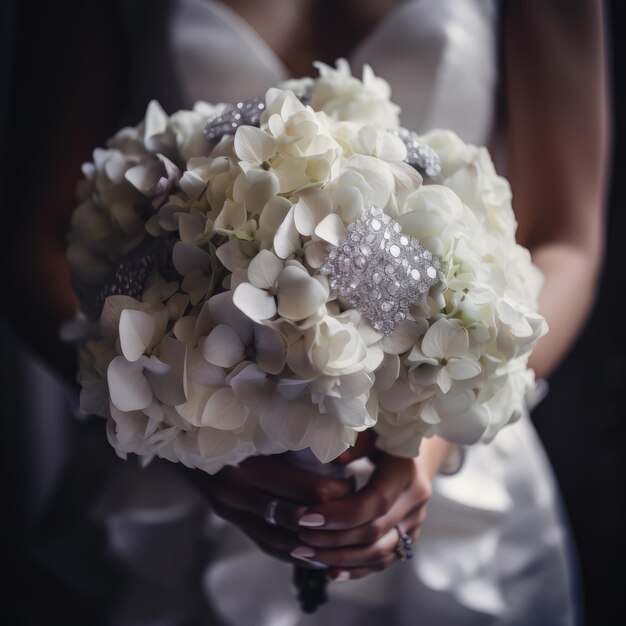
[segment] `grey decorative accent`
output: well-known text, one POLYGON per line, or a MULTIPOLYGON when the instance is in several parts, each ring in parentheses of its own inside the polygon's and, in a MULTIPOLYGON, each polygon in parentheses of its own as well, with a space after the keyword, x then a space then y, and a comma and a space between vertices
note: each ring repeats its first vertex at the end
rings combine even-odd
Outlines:
POLYGON ((125 295, 141 301, 145 281, 154 261, 154 253, 150 251, 142 255, 123 261, 118 267, 112 279, 101 290, 96 299, 97 310, 101 310, 107 297, 114 295, 125 295))
POLYGON ((410 307, 439 281, 440 260, 422 247, 419 241, 403 233, 400 225, 379 209, 373 207, 364 211, 358 220, 348 226, 348 234, 338 247, 331 250, 320 271, 328 275, 330 287, 342 298, 364 315, 376 330, 387 335, 405 318, 410 307))
POLYGON ((212 142, 218 141, 225 135, 233 135, 240 126, 259 126, 261 115, 265 108, 264 98, 257 98, 241 101, 234 104, 230 104, 207 120, 203 133, 207 139, 212 142))
POLYGON ((441 172, 441 166, 439 157, 433 148, 419 141, 419 136, 414 132, 401 127, 397 129, 390 129, 390 131, 401 139, 404 143, 407 149, 407 157, 405 161, 425 176, 431 178, 439 176, 441 172))
MULTIPOLYGON (((263 98, 259 97, 227 105, 219 112, 210 117, 207 121, 203 133, 210 142, 217 142, 225 135, 233 135, 240 126, 260 126, 260 119, 266 105, 263 98)), ((398 128, 388 130, 400 138, 404 143, 407 149, 407 155, 405 162, 412 166, 424 176, 430 178, 436 178, 441 172, 440 159, 436 152, 429 146, 420 142, 417 134, 404 128, 398 128)), ((311 99, 312 91, 312 85, 306 85, 302 90, 294 93, 304 105, 308 105, 311 99)))

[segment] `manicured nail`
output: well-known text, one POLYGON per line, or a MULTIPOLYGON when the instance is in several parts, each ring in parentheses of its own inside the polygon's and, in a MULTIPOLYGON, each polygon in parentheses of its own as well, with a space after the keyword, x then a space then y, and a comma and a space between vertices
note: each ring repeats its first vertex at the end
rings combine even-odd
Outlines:
POLYGON ((303 560, 307 560, 315 556, 315 552, 310 548, 305 546, 301 546, 296 548, 290 553, 292 557, 303 560))
POLYGON ((299 519, 298 524, 302 526, 311 527, 318 527, 323 526, 326 522, 325 517, 319 514, 306 514, 299 519))
POLYGON ((328 565, 323 563, 306 558, 300 559, 305 562, 315 569, 328 569, 329 567, 328 565))
POLYGON ((342 571, 338 573, 338 574, 334 579, 334 581, 339 582, 344 582, 348 580, 350 580, 351 577, 349 572, 347 571, 342 571))

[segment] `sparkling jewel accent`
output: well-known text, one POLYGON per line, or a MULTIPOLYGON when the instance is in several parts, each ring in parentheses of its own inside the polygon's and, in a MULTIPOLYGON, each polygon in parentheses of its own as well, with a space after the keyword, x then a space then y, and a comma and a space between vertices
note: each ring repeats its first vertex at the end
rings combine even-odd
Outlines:
POLYGON ((405 318, 410 307, 436 283, 441 265, 440 260, 422 247, 418 240, 403 233, 400 225, 379 209, 372 207, 363 212, 358 220, 348 226, 346 238, 341 241, 338 247, 332 249, 320 271, 328 275, 330 287, 341 297, 365 316, 375 330, 387 335, 405 318))
MULTIPOLYGON (((233 135, 240 126, 260 126, 260 119, 266 105, 263 98, 257 97, 225 106, 220 112, 213 115, 207 121, 203 133, 210 142, 217 142, 225 135, 233 135)), ((440 159, 436 152, 429 146, 420 142, 417 134, 404 128, 398 128, 388 130, 400 138, 404 143, 407 149, 407 155, 405 162, 415 168, 423 175, 430 178, 437 177, 441 172, 440 159)), ((306 85, 301 91, 295 94, 305 106, 311 101, 312 85, 306 85)))
POLYGON ((203 133, 208 140, 213 142, 218 141, 225 135, 233 135, 240 126, 259 126, 261 115, 265 108, 265 103, 263 98, 257 98, 241 101, 234 104, 228 104, 219 112, 210 117, 207 121, 203 133))
POLYGON ((126 295, 138 300, 142 300, 143 289, 146 278, 154 262, 154 255, 151 251, 143 255, 122 262, 118 267, 111 281, 103 287, 96 298, 96 306, 101 310, 107 297, 114 295, 126 295))
POLYGON ((407 156, 405 161, 424 175, 431 178, 438 176, 441 172, 441 166, 439 157, 435 151, 429 146, 420 142, 417 133, 408 130, 404 128, 390 129, 390 132, 397 136, 404 142, 407 149, 407 156))
POLYGON ((313 83, 308 83, 303 85, 296 88, 290 87, 294 94, 302 104, 306 106, 309 105, 312 99, 313 87, 313 83))

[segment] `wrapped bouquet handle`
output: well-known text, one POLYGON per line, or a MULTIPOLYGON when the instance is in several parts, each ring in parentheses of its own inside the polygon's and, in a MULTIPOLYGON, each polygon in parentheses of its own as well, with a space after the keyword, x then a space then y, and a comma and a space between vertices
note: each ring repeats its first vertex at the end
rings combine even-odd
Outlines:
MULTIPOLYGON (((295 564, 293 574, 293 580, 301 610, 305 613, 314 613, 318 607, 327 602, 327 587, 329 580, 326 568, 308 567, 309 568, 295 564)), ((310 450, 286 452, 285 458, 291 463, 309 471, 332 478, 346 478, 349 474, 346 465, 331 462, 324 464, 320 462, 310 450)))
POLYGON ((293 581, 297 591, 297 596, 302 613, 312 614, 323 604, 327 602, 327 591, 328 577, 325 569, 311 569, 298 565, 294 565, 293 581))

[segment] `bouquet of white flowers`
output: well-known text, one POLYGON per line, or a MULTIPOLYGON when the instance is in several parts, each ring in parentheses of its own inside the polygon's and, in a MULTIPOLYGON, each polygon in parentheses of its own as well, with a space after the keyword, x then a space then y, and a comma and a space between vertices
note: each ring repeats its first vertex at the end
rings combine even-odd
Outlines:
POLYGON ((398 126, 398 109, 389 99, 389 85, 366 68, 360 82, 341 61, 336 69, 318 63, 320 78, 289 81, 262 97, 229 105, 196 104, 192 111, 180 111, 168 117, 156 102, 150 103, 144 120, 135 128, 123 128, 86 164, 70 232, 68 258, 86 322, 79 344, 82 409, 108 418, 108 438, 119 454, 135 453, 147 462, 155 455, 212 473, 252 455, 310 449, 321 462, 330 462, 354 443, 359 432, 374 427, 379 448, 399 456, 416 456, 422 437, 437 434, 462 445, 488 439, 520 415, 535 375, 527 368, 528 355, 547 327, 536 306, 542 279, 527 250, 517 244, 509 184, 496 173, 486 149, 467 145, 449 131, 435 131, 421 137, 398 126))

